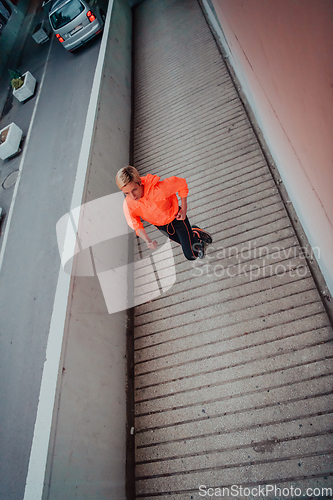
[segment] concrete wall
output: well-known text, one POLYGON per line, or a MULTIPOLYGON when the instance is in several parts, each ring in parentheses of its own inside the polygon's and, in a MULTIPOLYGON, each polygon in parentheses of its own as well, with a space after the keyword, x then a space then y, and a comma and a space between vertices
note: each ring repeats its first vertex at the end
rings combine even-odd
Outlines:
MULTIPOLYGON (((25 16, 28 12, 31 1, 29 0, 21 0, 15 5, 9 0, 7 0, 7 3, 11 9, 12 14, 6 25, 3 29, 1 33, 0 40, 0 77, 1 77, 6 67, 10 53, 14 45, 23 23, 25 16)), ((17 69, 14 65, 14 67, 10 69, 17 69)), ((9 83, 9 74, 7 77, 9 83)))
POLYGON ((132 8, 133 7, 135 6, 138 5, 144 1, 146 0, 128 0, 128 1, 132 8))
POLYGON ((302 225, 312 247, 318 247, 316 254, 318 262, 331 293, 333 292, 333 160, 332 137, 333 123, 332 104, 333 3, 329 0, 277 0, 269 2, 265 0, 202 0, 209 12, 209 4, 213 5, 222 30, 220 37, 234 70, 263 134, 302 225))
MULTIPOLYGON (((55 410, 43 498, 50 500, 55 498, 88 500, 115 499, 123 500, 125 496, 126 424, 126 334, 128 319, 126 311, 109 315, 97 277, 76 277, 72 278, 57 391, 58 395, 55 410)), ((129 162, 131 106, 131 10, 127 0, 114 0, 99 97, 82 204, 118 191, 115 181, 116 171, 129 162)), ((123 238, 117 249, 118 253, 127 257, 129 250, 129 238, 123 238)))

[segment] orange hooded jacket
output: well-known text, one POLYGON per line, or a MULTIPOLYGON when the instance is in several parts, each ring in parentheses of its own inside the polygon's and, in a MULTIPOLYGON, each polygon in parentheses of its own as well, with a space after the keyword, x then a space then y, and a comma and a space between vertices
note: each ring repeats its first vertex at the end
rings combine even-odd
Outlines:
POLYGON ((179 209, 179 203, 176 195, 177 191, 181 198, 186 198, 189 190, 185 179, 173 176, 161 181, 159 176, 150 174, 140 178, 144 189, 142 197, 138 200, 134 200, 130 198, 126 197, 123 204, 123 208, 125 217, 129 226, 136 231, 137 235, 139 229, 143 229, 142 219, 156 226, 161 226, 170 223, 175 217, 179 209))

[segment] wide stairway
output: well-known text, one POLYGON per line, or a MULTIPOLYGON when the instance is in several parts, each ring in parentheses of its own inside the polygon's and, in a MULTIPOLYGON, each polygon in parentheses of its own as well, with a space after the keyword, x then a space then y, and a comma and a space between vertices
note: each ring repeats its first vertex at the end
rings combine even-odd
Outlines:
MULTIPOLYGON (((285 498, 282 488, 298 488, 305 496, 307 488, 316 488, 313 499, 322 488, 332 487, 332 374, 332 329, 275 182, 233 83, 200 8, 196 0, 147 0, 135 9, 135 85, 134 164, 142 175, 157 174, 163 178, 175 175, 186 178, 189 186, 188 215, 190 221, 208 230, 215 238, 204 260, 186 261, 179 246, 172 243, 173 260, 169 250, 154 255, 140 243, 136 259, 145 259, 136 282, 142 294, 148 294, 135 309, 135 431, 136 498, 188 500, 208 496, 208 488, 225 488, 224 498, 242 498, 240 487, 253 489, 270 484, 278 489, 268 491, 271 498, 285 498), (150 298, 149 289, 156 291, 150 298)), ((154 227, 147 226, 149 234, 162 247, 166 240, 154 227)))

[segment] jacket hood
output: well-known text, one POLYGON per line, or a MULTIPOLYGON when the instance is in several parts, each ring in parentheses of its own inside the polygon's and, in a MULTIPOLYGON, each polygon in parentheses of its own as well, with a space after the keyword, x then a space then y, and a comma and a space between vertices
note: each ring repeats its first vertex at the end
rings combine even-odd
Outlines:
POLYGON ((141 180, 143 184, 145 194, 148 194, 152 187, 153 187, 160 181, 160 177, 156 175, 151 174, 147 174, 145 177, 141 177, 141 180))

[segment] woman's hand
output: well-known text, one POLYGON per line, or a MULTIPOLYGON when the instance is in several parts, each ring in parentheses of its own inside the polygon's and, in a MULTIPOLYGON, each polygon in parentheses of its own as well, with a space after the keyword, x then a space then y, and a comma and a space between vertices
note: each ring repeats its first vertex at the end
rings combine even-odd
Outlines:
POLYGON ((146 242, 147 243, 147 247, 152 250, 156 249, 158 245, 157 241, 155 239, 154 241, 151 240, 146 242))
POLYGON ((144 228, 140 228, 137 232, 138 236, 144 240, 147 245, 148 248, 152 250, 157 249, 155 248, 159 245, 158 244, 156 240, 152 241, 147 234, 144 228))
POLYGON ((180 208, 175 218, 178 220, 185 220, 186 216, 186 208, 182 207, 183 208, 180 208))
POLYGON ((185 220, 187 212, 187 198, 181 198, 181 207, 178 212, 176 216, 174 217, 178 220, 185 220))

